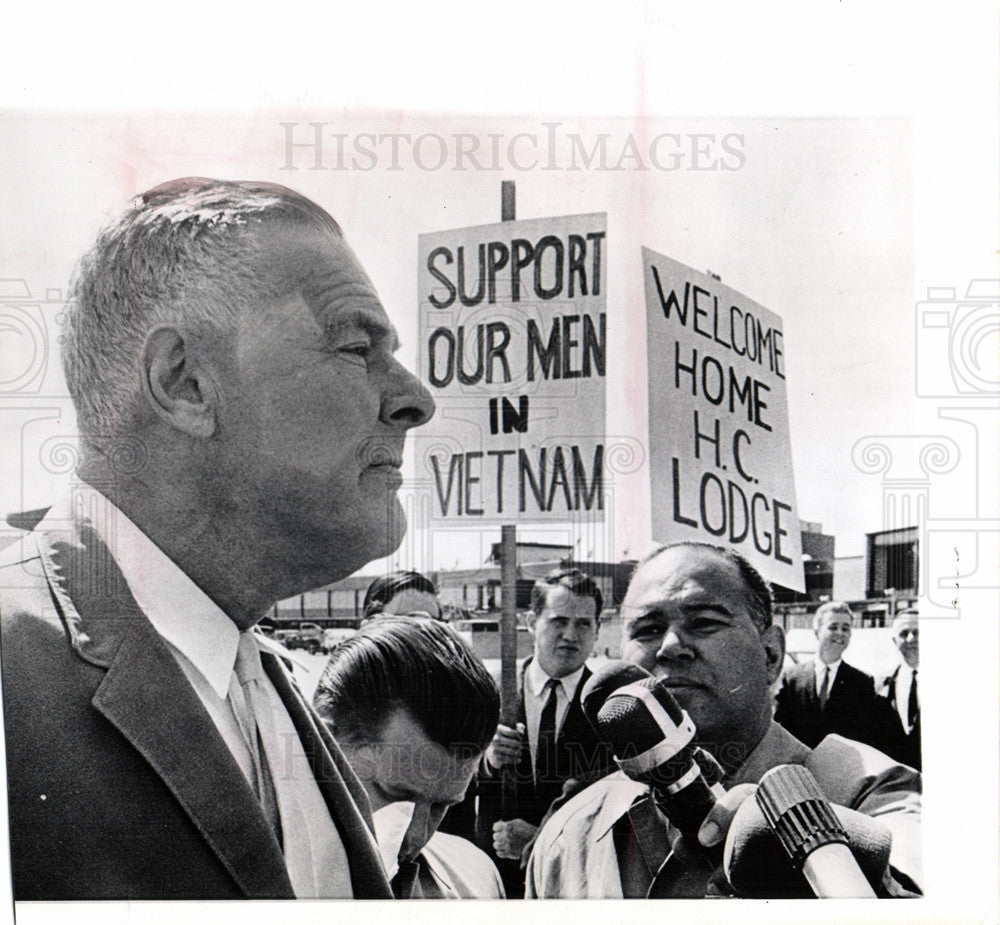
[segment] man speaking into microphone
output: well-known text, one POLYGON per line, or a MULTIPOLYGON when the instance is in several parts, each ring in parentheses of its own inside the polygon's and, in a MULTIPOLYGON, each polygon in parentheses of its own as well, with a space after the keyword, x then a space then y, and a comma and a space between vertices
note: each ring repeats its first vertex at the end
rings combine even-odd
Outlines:
MULTIPOLYGON (((645 897, 664 861, 671 856, 676 893, 657 891, 656 895, 698 896, 735 894, 717 862, 736 810, 768 770, 784 764, 802 765, 812 773, 830 803, 874 818, 892 837, 891 856, 878 890, 882 896, 920 894, 920 775, 872 748, 837 736, 829 736, 812 750, 772 721, 772 686, 781 672, 784 655, 784 632, 773 623, 769 588, 753 567, 731 549, 686 542, 659 549, 638 566, 622 606, 622 658, 647 670, 669 691, 696 727, 694 743, 713 755, 721 767, 724 794, 702 824, 696 843, 678 833, 658 808, 649 787, 619 771, 588 787, 555 813, 541 830, 528 869, 527 896, 574 898, 645 897)), ((800 883, 789 864, 788 892, 774 895, 795 895, 800 883)), ((775 863, 787 863, 775 853, 775 863)))

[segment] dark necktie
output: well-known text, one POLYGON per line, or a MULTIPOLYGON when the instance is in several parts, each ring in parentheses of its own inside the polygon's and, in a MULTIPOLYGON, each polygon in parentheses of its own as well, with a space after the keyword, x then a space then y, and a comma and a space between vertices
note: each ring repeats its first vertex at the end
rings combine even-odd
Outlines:
POLYGON ((536 751, 535 772, 536 785, 543 782, 549 782, 555 779, 556 721, 557 694, 561 681, 549 678, 545 685, 548 695, 543 707, 540 719, 536 751))
POLYGON ((420 898, 421 894, 419 886, 419 878, 421 857, 419 853, 414 860, 399 863, 397 871, 391 881, 391 887, 395 898, 402 899, 420 898))
POLYGON ((911 731, 917 720, 919 708, 918 704, 917 681, 917 671, 914 670, 911 683, 908 700, 908 726, 911 731))
POLYGON ((819 698, 821 709, 825 709, 829 696, 830 684, 830 676, 831 670, 829 665, 824 665, 823 670, 823 680, 819 696, 819 698))

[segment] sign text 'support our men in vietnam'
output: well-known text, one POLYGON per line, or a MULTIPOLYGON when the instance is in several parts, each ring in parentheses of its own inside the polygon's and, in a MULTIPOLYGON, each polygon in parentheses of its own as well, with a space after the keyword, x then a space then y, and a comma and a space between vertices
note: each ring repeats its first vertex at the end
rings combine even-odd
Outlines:
POLYGON ((653 537, 662 543, 688 539, 728 545, 748 558, 767 579, 797 590, 804 590, 800 529, 795 502, 785 378, 785 358, 781 318, 718 281, 646 248, 642 249, 648 332, 649 430, 653 537))
POLYGON ((418 472, 431 486, 433 519, 487 523, 597 519, 604 515, 606 335, 606 217, 605 213, 501 223, 421 235, 419 241, 420 374, 437 401, 436 418, 418 435, 418 472))

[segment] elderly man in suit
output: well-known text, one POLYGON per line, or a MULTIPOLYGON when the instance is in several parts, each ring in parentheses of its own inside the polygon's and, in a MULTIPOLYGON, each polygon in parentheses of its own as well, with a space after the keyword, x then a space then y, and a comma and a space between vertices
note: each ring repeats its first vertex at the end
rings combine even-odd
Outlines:
POLYGON ((187 178, 145 192, 101 234, 77 271, 62 357, 81 432, 81 452, 73 494, 51 508, 31 533, 4 551, 0 570, 3 676, 13 882, 15 899, 94 899, 391 897, 373 837, 368 797, 334 741, 254 625, 276 601, 338 579, 397 548, 406 527, 397 495, 404 435, 432 415, 432 398, 393 356, 397 338, 374 287, 332 218, 310 200, 276 184, 187 178))
MULTIPOLYGON (((749 563, 729 548, 682 542, 653 552, 636 570, 622 606, 622 659, 648 671, 669 691, 693 723, 693 742, 716 758, 724 792, 705 818, 694 845, 670 824, 647 785, 616 771, 583 790, 554 812, 539 832, 528 866, 528 896, 571 899, 658 896, 697 897, 740 894, 728 877, 738 871, 720 866, 723 844, 731 859, 740 831, 733 818, 767 770, 786 764, 805 765, 847 824, 856 812, 871 817, 863 824, 884 826, 892 841, 887 867, 875 872, 880 895, 913 895, 920 886, 920 775, 870 747, 832 735, 811 749, 771 719, 771 686, 779 675, 784 654, 784 631, 772 622, 772 602, 767 584, 749 563)), ((800 896, 803 883, 779 852, 763 857, 746 855, 758 875, 742 886, 764 896, 800 896)))
POLYGON ((527 622, 534 641, 534 653, 520 669, 519 727, 513 729, 502 724, 486 752, 485 774, 480 776, 478 812, 476 821, 477 837, 483 845, 492 836, 492 844, 509 898, 520 898, 525 887, 521 860, 552 804, 560 795, 567 780, 592 776, 594 769, 607 767, 611 755, 585 717, 580 702, 581 690, 592 673, 585 663, 595 643, 603 601, 601 591, 593 580, 578 569, 557 569, 535 583, 527 622), (503 814, 500 777, 507 766, 514 768, 516 805, 512 813, 503 814))
POLYGON ((897 719, 881 698, 876 697, 873 678, 842 659, 851 639, 854 617, 846 603, 829 602, 820 606, 815 615, 813 625, 818 644, 816 659, 794 665, 785 670, 776 698, 775 719, 806 745, 814 747, 828 735, 836 734, 869 744, 888 753, 894 753, 901 732, 897 719))
POLYGON ((892 624, 892 638, 902 661, 891 674, 883 679, 877 692, 887 700, 894 713, 898 716, 904 733, 893 756, 919 770, 922 766, 920 712, 917 678, 919 665, 919 637, 918 614, 916 610, 906 610, 896 616, 892 624))

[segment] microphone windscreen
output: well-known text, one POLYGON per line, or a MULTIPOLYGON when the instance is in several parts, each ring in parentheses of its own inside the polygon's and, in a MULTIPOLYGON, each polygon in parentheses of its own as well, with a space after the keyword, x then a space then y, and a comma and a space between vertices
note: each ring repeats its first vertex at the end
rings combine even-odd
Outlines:
MULTIPOLYGON (((674 731, 685 729, 685 716, 673 696, 651 676, 612 692, 598 713, 598 724, 603 736, 612 746, 617 759, 626 759, 644 753, 663 742, 669 735, 672 739, 674 731), (647 702, 647 698, 656 702, 652 706, 660 705, 659 716, 655 716, 647 702)), ((685 733, 682 745, 690 739, 690 733, 685 733)))
MULTIPOLYGON (((751 798, 744 801, 734 815, 726 842, 724 856, 724 870, 731 885, 741 895, 753 898, 811 898, 813 893, 804 875, 793 867, 784 848, 768 824, 756 800, 751 798)), ((872 817, 835 805, 833 810, 848 836, 852 853, 872 888, 877 892, 888 865, 892 834, 872 817)))
POLYGON ((597 716, 609 695, 622 686, 652 677, 645 669, 629 662, 616 661, 611 662, 594 672, 583 687, 581 695, 581 704, 584 714, 596 732, 600 732, 597 716))

